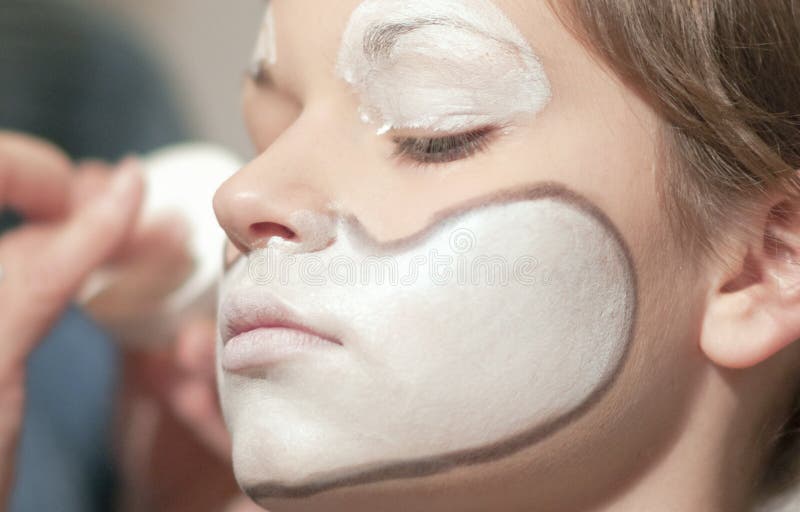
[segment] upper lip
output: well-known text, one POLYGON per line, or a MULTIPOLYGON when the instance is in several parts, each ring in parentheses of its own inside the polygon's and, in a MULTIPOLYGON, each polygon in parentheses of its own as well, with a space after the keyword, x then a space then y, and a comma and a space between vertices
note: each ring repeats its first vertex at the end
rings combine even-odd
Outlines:
POLYGON ((231 293, 222 300, 220 307, 220 333, 224 345, 240 334, 263 328, 284 328, 298 330, 341 345, 337 338, 314 327, 283 301, 279 299, 274 295, 263 290, 245 290, 231 293))

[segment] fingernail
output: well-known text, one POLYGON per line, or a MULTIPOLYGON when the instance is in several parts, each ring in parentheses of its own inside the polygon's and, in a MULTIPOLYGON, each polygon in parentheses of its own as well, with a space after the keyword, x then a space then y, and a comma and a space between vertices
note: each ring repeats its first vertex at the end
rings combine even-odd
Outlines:
POLYGON ((129 158, 124 160, 115 170, 111 171, 112 175, 110 182, 105 190, 95 198, 93 209, 103 212, 128 211, 135 196, 133 192, 141 178, 140 165, 136 159, 129 158))
POLYGON ((113 172, 113 177, 110 186, 109 193, 114 196, 118 196, 126 194, 136 182, 141 179, 141 165, 136 157, 126 157, 113 172))

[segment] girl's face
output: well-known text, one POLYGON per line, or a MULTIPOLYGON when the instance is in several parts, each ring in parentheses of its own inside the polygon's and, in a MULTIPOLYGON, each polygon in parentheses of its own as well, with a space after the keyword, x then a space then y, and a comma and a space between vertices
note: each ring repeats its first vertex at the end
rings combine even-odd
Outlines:
POLYGON ((242 488, 271 510, 339 510, 487 509, 588 500, 635 473, 644 453, 656 452, 679 420, 702 362, 694 350, 703 285, 686 255, 675 248, 660 197, 659 121, 653 111, 582 46, 542 1, 496 0, 273 0, 256 48, 259 71, 244 86, 244 116, 259 156, 218 190, 214 208, 231 241, 221 295, 218 375, 224 413, 233 436, 235 469, 242 488))

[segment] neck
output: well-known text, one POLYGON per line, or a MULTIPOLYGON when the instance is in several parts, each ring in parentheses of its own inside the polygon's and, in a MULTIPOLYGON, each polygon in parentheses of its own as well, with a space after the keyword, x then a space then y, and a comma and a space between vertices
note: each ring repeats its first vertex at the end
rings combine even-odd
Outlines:
MULTIPOLYGON (((751 418, 763 418, 767 411, 755 411, 741 400, 729 376, 712 369, 703 383, 681 432, 637 480, 609 501, 593 509, 592 512, 638 512, 644 510, 651 512, 670 511, 736 512, 748 510, 755 490, 754 486, 763 461, 762 451, 754 441, 773 429, 755 423, 751 418)), ((756 408, 764 409, 763 403, 756 408)))

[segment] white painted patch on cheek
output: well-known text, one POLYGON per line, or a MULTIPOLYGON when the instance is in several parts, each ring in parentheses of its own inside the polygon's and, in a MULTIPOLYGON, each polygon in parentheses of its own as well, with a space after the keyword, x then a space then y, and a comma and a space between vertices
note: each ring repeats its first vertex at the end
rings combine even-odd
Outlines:
POLYGON ((267 8, 261 27, 251 61, 251 73, 256 75, 262 67, 266 64, 273 66, 277 63, 277 45, 276 38, 275 23, 272 3, 270 2, 267 8))
MULTIPOLYGON (((218 361, 223 408, 234 439, 234 461, 240 484, 249 485, 271 482, 300 486, 334 481, 338 476, 386 469, 414 472, 413 460, 430 472, 449 457, 495 457, 557 426, 608 385, 624 358, 632 333, 635 310, 635 276, 625 247, 613 229, 584 206, 563 197, 538 196, 534 199, 485 205, 446 218, 412 240, 388 246, 373 241, 351 222, 340 221, 334 243, 315 253, 297 254, 276 246, 254 255, 277 263, 295 258, 289 272, 254 282, 250 266, 243 260, 229 273, 222 290, 221 323, 232 305, 257 309, 276 296, 318 329, 342 341, 342 347, 292 357, 251 376, 225 372, 218 361), (315 259, 315 275, 306 273, 315 259)), ((235 354, 236 348, 217 346, 220 361, 235 354)))
POLYGON ((362 120, 379 125, 378 133, 384 133, 394 129, 423 129, 449 132, 510 123, 521 116, 531 116, 544 108, 551 96, 549 81, 539 60, 522 34, 497 6, 487 0, 365 0, 353 13, 344 34, 337 64, 338 74, 360 94, 362 120))

